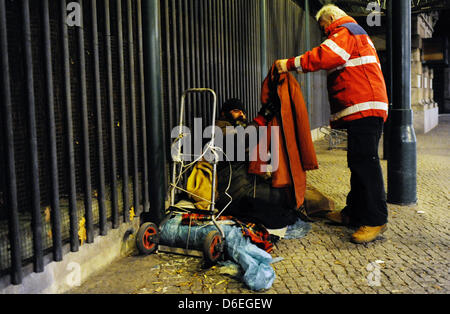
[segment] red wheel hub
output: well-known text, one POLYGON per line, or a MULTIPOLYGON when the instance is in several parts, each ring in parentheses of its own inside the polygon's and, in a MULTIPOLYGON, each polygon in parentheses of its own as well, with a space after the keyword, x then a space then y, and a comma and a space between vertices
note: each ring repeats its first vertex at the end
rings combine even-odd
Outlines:
POLYGON ((217 236, 215 237, 214 237, 211 243, 210 248, 211 257, 213 257, 215 259, 219 257, 220 255, 220 250, 217 249, 218 244, 220 244, 220 238, 221 237, 217 236))
POLYGON ((154 236, 158 233, 157 232, 153 227, 149 227, 145 232, 143 238, 143 244, 146 249, 151 250, 156 244, 152 241, 154 236))

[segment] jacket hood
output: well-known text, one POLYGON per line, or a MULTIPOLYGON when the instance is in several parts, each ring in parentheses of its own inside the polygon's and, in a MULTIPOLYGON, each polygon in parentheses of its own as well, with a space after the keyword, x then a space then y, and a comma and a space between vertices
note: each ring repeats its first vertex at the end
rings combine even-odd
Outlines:
POLYGON ((325 31, 327 36, 331 35, 336 29, 337 28, 342 25, 348 23, 355 23, 357 24, 356 20, 350 16, 345 16, 335 21, 326 28, 325 31))

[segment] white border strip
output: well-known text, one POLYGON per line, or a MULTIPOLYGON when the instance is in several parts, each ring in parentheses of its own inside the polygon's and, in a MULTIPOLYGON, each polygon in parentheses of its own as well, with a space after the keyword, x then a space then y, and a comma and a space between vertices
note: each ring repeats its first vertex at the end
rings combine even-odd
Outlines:
POLYGON ((344 61, 348 61, 351 55, 346 51, 338 45, 333 41, 330 39, 328 39, 323 42, 323 45, 327 46, 329 48, 335 53, 341 57, 344 61))
POLYGON ((341 118, 355 113, 364 111, 369 110, 383 110, 387 112, 388 110, 388 105, 387 103, 372 101, 371 102, 367 102, 358 104, 355 104, 339 112, 332 115, 331 116, 330 120, 333 121, 339 120, 341 118))

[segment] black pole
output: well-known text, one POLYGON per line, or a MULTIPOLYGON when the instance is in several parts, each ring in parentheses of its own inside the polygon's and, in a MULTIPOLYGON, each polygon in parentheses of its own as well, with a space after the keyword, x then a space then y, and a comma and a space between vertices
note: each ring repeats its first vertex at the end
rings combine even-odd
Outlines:
POLYGON ((149 212, 149 195, 148 189, 149 185, 148 178, 148 158, 147 141, 146 112, 145 103, 146 105, 145 96, 146 94, 145 89, 144 66, 143 38, 142 27, 143 27, 142 18, 142 7, 141 0, 137 0, 137 16, 138 38, 139 71, 139 83, 141 103, 141 119, 142 141, 143 169, 143 184, 142 189, 144 212, 149 212))
POLYGON ((411 108, 411 1, 407 0, 392 1, 392 18, 393 70, 393 105, 391 111, 391 115, 388 169, 388 191, 387 199, 389 203, 404 205, 409 205, 417 202, 416 187, 416 174, 417 170, 416 149, 416 138, 413 126, 413 112, 411 108))
POLYGON ((1 124, 4 129, 5 144, 6 176, 6 183, 8 188, 6 201, 8 212, 8 222, 10 245, 11 267, 11 283, 15 285, 22 283, 21 249, 18 210, 17 187, 15 168, 14 139, 13 127, 12 110, 11 92, 8 50, 6 13, 5 0, 0 0, 0 63, 2 79, 1 94, 2 96, 0 104, 2 117, 1 124))
POLYGON ((46 88, 48 119, 48 134, 50 146, 50 154, 51 190, 51 216, 52 228, 53 250, 53 257, 54 261, 61 261, 62 259, 61 219, 59 197, 58 167, 57 160, 56 130, 55 123, 54 100, 54 92, 52 68, 52 57, 50 33, 49 0, 44 0, 42 3, 42 14, 44 37, 45 72, 46 76, 46 88))
POLYGON ((39 174, 38 157, 37 136, 35 110, 35 96, 34 89, 33 66, 30 13, 29 0, 22 0, 23 35, 26 81, 27 91, 28 121, 28 136, 30 156, 29 160, 31 172, 31 206, 33 233, 33 245, 34 253, 33 257, 34 263, 34 271, 38 273, 44 270, 43 252, 42 223, 40 204, 40 195, 39 174))
POLYGON ((105 8, 105 30, 106 52, 107 74, 108 105, 109 113, 109 121, 108 121, 110 133, 110 139, 109 139, 111 158, 111 166, 110 170, 111 184, 111 204, 112 228, 119 228, 119 214, 118 203, 117 180, 117 173, 116 166, 117 168, 116 147, 115 124, 114 109, 113 82, 112 59, 111 34, 110 2, 109 0, 104 0, 105 8))
POLYGON ((129 64, 130 90, 131 118, 132 151, 133 165, 133 205, 135 214, 138 214, 140 212, 139 203, 139 191, 138 162, 138 145, 136 125, 136 91, 135 70, 134 45, 133 30, 133 4, 131 0, 127 0, 127 5, 128 40, 129 64))
POLYGON ((129 181, 128 174, 128 151, 127 128, 126 102, 125 83, 125 68, 124 51, 123 30, 122 7, 122 0, 116 0, 117 8, 118 46, 120 81, 120 93, 121 121, 120 125, 121 129, 122 149, 122 184, 123 206, 123 217, 125 222, 129 222, 129 205, 128 182, 129 181))
POLYGON ((92 28, 92 34, 94 58, 95 98, 96 115, 97 137, 98 167, 98 181, 99 179, 98 194, 99 222, 100 235, 107 235, 107 219, 105 199, 105 177, 104 162, 103 139, 102 111, 101 107, 102 105, 101 96, 100 65, 99 48, 98 29, 97 6, 96 0, 91 0, 92 28))
POLYGON ((385 78, 389 103, 389 112, 387 121, 384 125, 383 136, 383 159, 388 161, 389 157, 390 121, 390 116, 392 105, 392 95, 393 73, 392 68, 393 64, 392 45, 392 0, 388 0, 386 3, 386 18, 387 22, 386 33, 386 59, 385 78))
POLYGON ((145 81, 149 91, 146 95, 146 100, 148 111, 148 116, 149 154, 149 179, 150 213, 149 218, 158 225, 164 217, 165 208, 166 182, 166 161, 163 116, 161 77, 161 51, 160 8, 158 0, 149 0, 143 2, 143 33, 145 69, 145 81))
MULTIPOLYGON (((80 68, 81 102, 82 128, 83 148, 84 174, 84 190, 85 194, 84 198, 85 202, 85 216, 86 234, 87 236, 86 243, 94 243, 94 238, 92 204, 91 170, 90 158, 89 137, 88 102, 87 96, 86 75, 86 66, 84 38, 84 27, 78 27, 78 34, 79 52, 80 60, 79 64, 80 68)), ((83 13, 83 5, 82 0, 78 0, 82 11, 83 13)))
POLYGON ((78 217, 76 199, 76 185, 75 162, 75 153, 73 137, 72 105, 71 92, 71 81, 70 60, 68 31, 68 27, 66 23, 67 10, 66 9, 66 0, 61 0, 60 12, 61 16, 60 20, 62 31, 62 44, 64 75, 65 112, 66 132, 66 137, 65 137, 67 146, 66 151, 68 163, 67 171, 69 179, 69 204, 70 226, 70 246, 72 252, 77 252, 79 249, 78 226, 78 217))

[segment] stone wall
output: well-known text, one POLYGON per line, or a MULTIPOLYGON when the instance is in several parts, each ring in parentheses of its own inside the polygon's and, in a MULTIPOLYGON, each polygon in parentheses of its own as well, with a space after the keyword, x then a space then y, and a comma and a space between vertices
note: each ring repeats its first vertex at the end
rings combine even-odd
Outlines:
POLYGON ((439 112, 438 105, 434 100, 433 83, 434 74, 433 69, 427 66, 423 62, 423 39, 432 37, 434 25, 436 21, 436 14, 422 14, 412 16, 412 35, 411 46, 412 50, 411 59, 411 103, 414 114, 414 128, 416 133, 426 133, 438 125, 438 116, 439 112))

